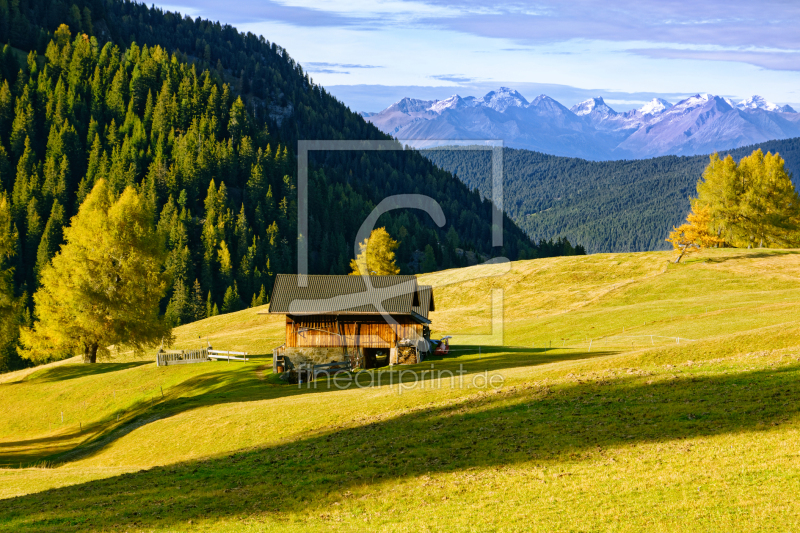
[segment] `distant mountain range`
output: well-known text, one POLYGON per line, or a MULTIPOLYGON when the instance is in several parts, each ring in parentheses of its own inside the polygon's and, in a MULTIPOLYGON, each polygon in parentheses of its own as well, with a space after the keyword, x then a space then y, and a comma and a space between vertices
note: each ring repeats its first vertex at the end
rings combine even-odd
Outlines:
POLYGON ((480 98, 455 95, 444 100, 423 100, 404 98, 379 113, 362 113, 365 119, 383 131, 401 140, 415 140, 420 147, 447 144, 440 141, 502 139, 505 146, 533 150, 549 154, 595 160, 636 159, 670 155, 696 155, 746 146, 771 140, 800 137, 800 114, 787 105, 778 106, 757 95, 736 103, 727 98, 708 94, 697 94, 673 105, 662 99, 655 99, 636 110, 617 112, 607 105, 601 97, 586 100, 569 109, 544 94, 529 102, 517 91, 503 87, 480 98))

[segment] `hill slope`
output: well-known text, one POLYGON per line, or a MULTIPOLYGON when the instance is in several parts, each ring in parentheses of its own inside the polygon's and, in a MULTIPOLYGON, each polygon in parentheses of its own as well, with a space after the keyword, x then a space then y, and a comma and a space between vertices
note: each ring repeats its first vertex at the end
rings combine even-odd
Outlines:
MULTIPOLYGON (((265 302, 276 272, 297 272, 297 213, 304 200, 298 198, 296 148, 298 140, 391 140, 313 82, 283 48, 261 37, 212 21, 184 17, 136 2, 77 0, 74 6, 57 1, 0 2, 0 41, 9 42, 0 53, 0 193, 10 198, 18 237, 16 257, 0 267, 15 267, 16 296, 24 299, 20 321, 35 316, 30 297, 38 286, 38 274, 62 245, 63 229, 93 186, 103 178, 117 191, 133 185, 144 190, 158 216, 159 228, 168 235, 169 267, 174 275, 161 307, 177 325, 211 315, 215 307, 222 313, 265 302)), ((467 265, 467 257, 504 255, 512 259, 560 254, 554 247, 537 248, 509 218, 504 221, 503 247, 491 243, 492 205, 416 152, 397 146, 396 152, 313 152, 309 159, 308 210, 308 266, 312 274, 348 273, 358 227, 376 205, 392 194, 425 194, 439 202, 447 222, 440 228, 420 210, 393 211, 377 221, 401 242, 396 258, 403 272, 467 265)), ((22 362, 0 356, 0 373, 22 362)), ((0 350, 14 355, 14 348, 0 350)))
MULTIPOLYGON (((590 253, 659 250, 667 249, 669 244, 664 241, 673 225, 681 224, 690 208, 689 198, 696 195, 696 184, 708 162, 708 156, 679 157, 670 156, 641 160, 598 162, 552 156, 526 150, 504 149, 504 206, 508 214, 536 241, 566 237, 571 242, 581 243, 590 253)), ((435 164, 454 173, 471 188, 476 188, 486 195, 491 192, 491 153, 459 148, 430 150, 424 152, 435 164)), ((800 138, 768 142, 720 153, 731 154, 737 161, 756 149, 780 153, 786 162, 786 170, 794 176, 795 187, 800 187, 800 138)))
MULTIPOLYGON (((642 530, 791 528, 799 503, 789 496, 800 478, 797 446, 800 418, 794 399, 800 392, 800 331, 795 320, 800 308, 800 256, 796 252, 715 250, 687 265, 667 265, 667 253, 614 254, 515 262, 508 274, 486 278, 488 266, 433 273, 423 279, 438 286, 434 326, 442 333, 489 334, 488 291, 503 288, 504 347, 454 346, 453 356, 401 370, 466 370, 463 389, 445 375, 423 374, 421 384, 398 387, 399 373, 360 373, 359 383, 380 382, 380 387, 338 389, 319 382, 317 390, 277 384, 269 375, 270 357, 257 355, 249 364, 214 363, 158 368, 151 362, 124 361, 89 366, 64 364, 8 377, 0 386, 0 401, 9 408, 0 422, 0 455, 6 464, 35 463, 0 470, 0 523, 2 531, 96 531, 118 529, 230 531, 356 529, 397 531, 429 527, 435 530, 642 530), (499 390, 481 388, 483 372, 505 378, 499 390)), ((195 347, 206 334, 215 346, 263 353, 281 341, 280 320, 247 310, 179 327, 179 345, 195 347)))

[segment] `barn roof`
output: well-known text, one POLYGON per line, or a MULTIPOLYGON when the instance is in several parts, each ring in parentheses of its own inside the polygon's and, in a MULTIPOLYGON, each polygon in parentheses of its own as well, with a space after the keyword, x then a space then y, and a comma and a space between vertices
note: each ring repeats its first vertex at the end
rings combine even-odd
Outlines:
POLYGON ((418 287, 419 305, 413 306, 414 312, 427 319, 430 311, 435 311, 435 309, 432 286, 421 285, 418 287))
POLYGON ((374 289, 369 290, 365 278, 357 275, 308 275, 306 286, 300 287, 297 274, 278 274, 274 284, 270 301, 269 313, 288 314, 380 314, 375 304, 380 303, 385 311, 391 314, 413 315, 427 321, 427 314, 433 307, 432 287, 418 285, 416 276, 406 275, 384 276, 368 276, 369 283, 374 289))

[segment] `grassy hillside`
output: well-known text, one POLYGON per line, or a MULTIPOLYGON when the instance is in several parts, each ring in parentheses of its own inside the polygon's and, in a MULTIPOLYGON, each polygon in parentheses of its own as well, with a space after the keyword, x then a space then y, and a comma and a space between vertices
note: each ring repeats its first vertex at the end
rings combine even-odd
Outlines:
POLYGON ((177 329, 178 346, 197 346, 207 338, 215 347, 247 350, 256 355, 250 363, 213 363, 157 368, 152 362, 126 359, 90 366, 65 362, 2 376, 0 399, 5 408, 0 427, 0 531, 101 531, 106 530, 185 531, 357 530, 636 531, 792 529, 800 506, 793 495, 800 480, 798 404, 800 381, 800 254, 792 251, 713 250, 685 265, 669 265, 667 253, 614 254, 514 262, 507 274, 498 267, 476 267, 430 274, 423 279, 436 285, 435 331, 455 334, 454 355, 380 374, 364 372, 357 376, 361 383, 380 380, 381 386, 336 390, 319 381, 317 390, 282 384, 270 373, 269 349, 282 342, 281 320, 249 310, 201 321, 177 329), (490 312, 491 289, 502 289, 502 340, 490 312), (463 388, 430 372, 464 367, 463 388), (474 377, 482 372, 505 379, 501 389, 485 388, 474 377), (428 370, 413 390, 408 370, 428 370), (503 346, 466 345, 487 339, 503 346))
MULTIPOLYGON (((649 159, 596 162, 550 155, 526 150, 504 149, 504 206, 510 216, 536 241, 565 237, 574 245, 581 244, 591 253, 633 251, 666 250, 670 246, 664 241, 673 225, 681 224, 690 208, 689 198, 696 195, 696 184, 709 160, 707 155, 686 157, 668 156, 649 159)), ((437 150, 422 151, 435 164, 455 174, 471 188, 477 188, 485 196, 491 195, 491 152, 464 149, 437 150)), ((787 172, 794 175, 795 187, 800 186, 800 138, 767 141, 756 145, 720 152, 722 156, 729 154, 737 161, 758 149, 780 153, 785 160, 787 172)))

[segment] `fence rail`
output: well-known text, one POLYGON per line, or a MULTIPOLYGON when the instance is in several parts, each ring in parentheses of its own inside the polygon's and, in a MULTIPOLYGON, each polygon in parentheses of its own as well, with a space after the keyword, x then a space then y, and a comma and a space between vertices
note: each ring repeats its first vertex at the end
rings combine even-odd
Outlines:
POLYGON ((245 352, 225 351, 208 349, 208 357, 216 360, 239 361, 245 362, 249 360, 245 357, 249 354, 245 352), (237 356, 243 356, 241 357, 235 357, 237 356))
POLYGON ((210 347, 191 350, 160 350, 157 354, 157 366, 167 366, 179 364, 187 364, 209 362, 215 360, 240 361, 244 362, 248 361, 247 352, 240 352, 215 350, 210 347))
POLYGON ((167 366, 179 364, 187 364, 207 362, 210 361, 209 356, 209 352, 207 348, 192 350, 160 350, 157 355, 157 366, 167 366))
POLYGON ((287 369, 286 365, 285 354, 285 344, 273 349, 273 374, 278 374, 278 366, 282 366, 285 371, 287 369))

